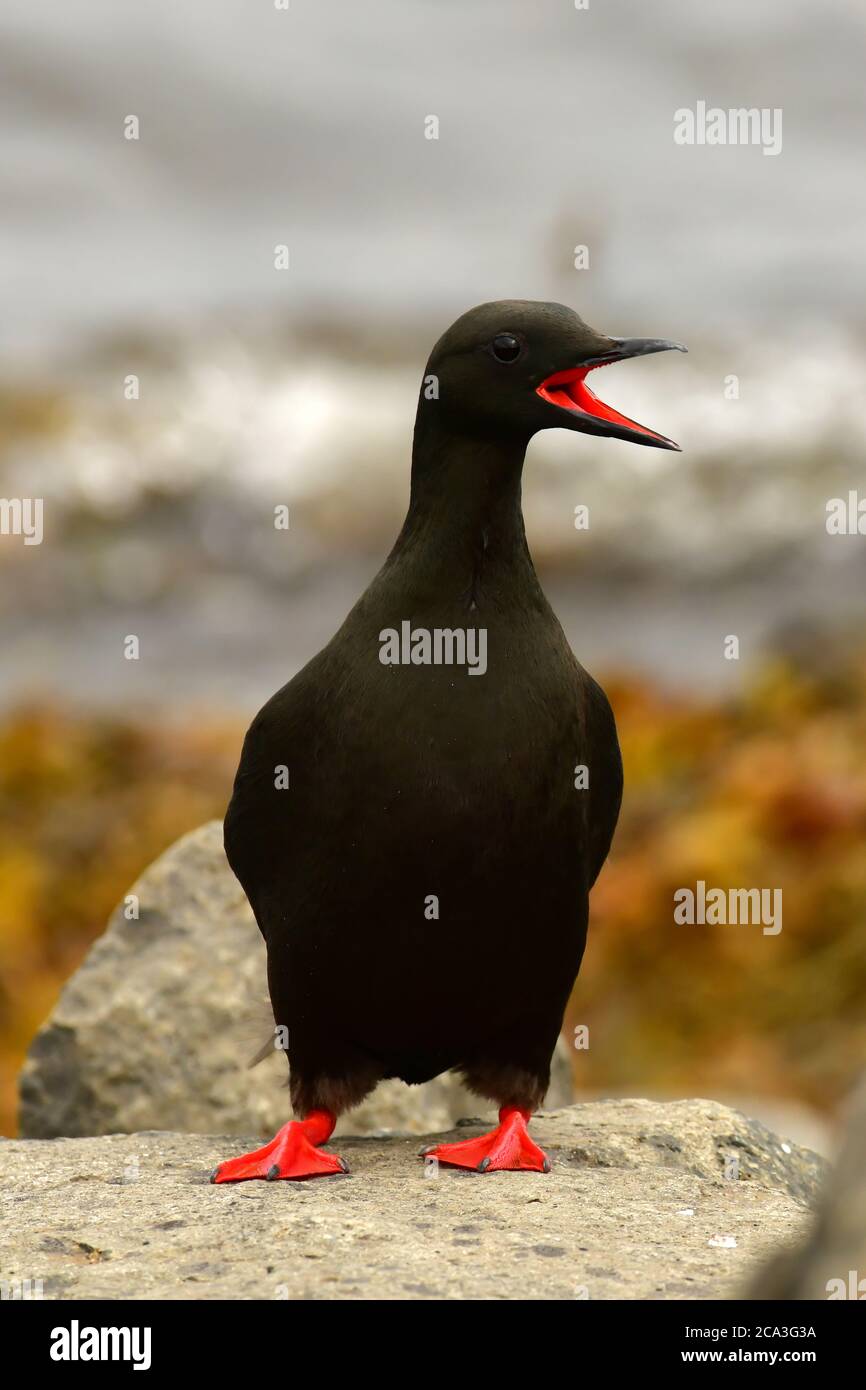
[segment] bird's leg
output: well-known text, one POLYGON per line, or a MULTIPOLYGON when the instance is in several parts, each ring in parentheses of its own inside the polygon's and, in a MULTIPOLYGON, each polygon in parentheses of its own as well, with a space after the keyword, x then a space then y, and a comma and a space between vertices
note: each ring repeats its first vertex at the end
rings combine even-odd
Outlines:
POLYGON ((478 1137, 452 1143, 444 1143, 426 1149, 423 1156, 428 1160, 434 1158, 442 1163, 483 1172, 501 1170, 550 1171, 550 1162, 546 1155, 530 1137, 527 1126, 532 1111, 508 1104, 499 1110, 499 1123, 495 1129, 478 1137))
POLYGON ((272 1141, 260 1149, 219 1164, 210 1177, 215 1184, 257 1178, 269 1180, 284 1179, 302 1179, 322 1175, 348 1172, 348 1167, 339 1156, 325 1152, 319 1147, 327 1141, 336 1126, 336 1115, 329 1110, 317 1109, 309 1112, 303 1120, 293 1120, 284 1125, 272 1141))

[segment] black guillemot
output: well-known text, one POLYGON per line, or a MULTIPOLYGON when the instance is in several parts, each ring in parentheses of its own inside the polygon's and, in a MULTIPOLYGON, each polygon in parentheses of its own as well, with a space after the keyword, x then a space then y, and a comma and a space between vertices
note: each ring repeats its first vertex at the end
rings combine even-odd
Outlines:
POLYGON ((607 338, 562 305, 523 300, 483 304, 460 317, 435 345, 426 368, 416 418, 408 515, 390 556, 331 641, 261 709, 247 733, 225 824, 225 849, 266 941, 269 989, 276 1028, 287 1039, 294 1118, 265 1147, 217 1166, 212 1180, 303 1178, 347 1171, 342 1159, 324 1149, 340 1114, 361 1101, 385 1077, 418 1084, 453 1069, 475 1093, 499 1105, 499 1126, 482 1136, 428 1150, 439 1162, 480 1171, 550 1168, 526 1126, 548 1087, 551 1059, 585 947, 589 893, 609 851, 620 807, 623 773, 613 713, 602 690, 577 661, 539 584, 525 539, 520 482, 527 444, 540 429, 562 428, 670 450, 679 446, 601 403, 585 382, 592 369, 681 345, 666 340, 607 338), (465 633, 484 634, 484 669, 472 680, 450 660, 382 660, 384 634, 465 633))

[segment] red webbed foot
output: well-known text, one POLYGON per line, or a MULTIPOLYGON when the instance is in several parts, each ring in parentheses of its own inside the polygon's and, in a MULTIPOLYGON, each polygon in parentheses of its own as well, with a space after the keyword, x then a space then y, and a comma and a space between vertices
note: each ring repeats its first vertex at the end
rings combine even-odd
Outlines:
POLYGON ((425 1150, 423 1156, 428 1159, 433 1158, 444 1164, 485 1172, 500 1170, 512 1170, 550 1172, 550 1162, 547 1156, 529 1135, 527 1125, 531 1112, 512 1106, 504 1106, 499 1113, 499 1124, 495 1129, 479 1137, 457 1142, 440 1144, 425 1150))
POLYGON ((232 1182, 258 1178, 268 1180, 286 1179, 297 1180, 323 1175, 349 1172, 348 1167, 339 1156, 325 1152, 319 1146, 327 1141, 334 1129, 336 1118, 329 1110, 312 1110, 304 1120, 293 1120, 284 1125, 272 1141, 260 1149, 219 1164, 210 1177, 213 1183, 232 1182))

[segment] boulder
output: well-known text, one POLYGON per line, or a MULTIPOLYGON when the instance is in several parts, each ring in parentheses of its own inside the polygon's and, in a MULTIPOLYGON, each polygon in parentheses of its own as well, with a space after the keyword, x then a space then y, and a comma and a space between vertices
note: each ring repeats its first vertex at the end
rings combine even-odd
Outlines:
MULTIPOLYGON (((541 1114, 533 1123, 534 1135, 552 1157, 552 1173, 470 1173, 422 1162, 417 1136, 342 1137, 337 1148, 350 1165, 350 1174, 309 1181, 212 1185, 208 1175, 217 1162, 254 1143, 257 1138, 150 1132, 106 1137, 0 1141, 0 1219, 4 1235, 0 1271, 5 1296, 22 1290, 49 1299, 607 1299, 721 1299, 738 1291, 772 1251, 803 1238, 823 1166, 818 1158, 715 1102, 619 1100, 577 1105, 541 1114)), ((446 1138, 468 1137, 479 1130, 467 1121, 446 1138)))
MULTIPOLYGON (((189 1132, 271 1136, 290 1114, 284 1053, 274 1051, 252 1071, 245 1065, 272 1033, 273 1022, 267 1001, 264 945, 245 897, 225 858, 220 822, 211 822, 175 843, 136 883, 63 991, 56 1007, 32 1043, 20 1080, 20 1126, 23 1136, 46 1138, 164 1129, 189 1132)), ((447 1128, 484 1105, 453 1076, 444 1076, 418 1088, 390 1080, 341 1121, 339 1132, 405 1131, 419 1133, 447 1128)), ((563 1042, 557 1052, 548 1103, 559 1106, 573 1099, 569 1055, 563 1042)))

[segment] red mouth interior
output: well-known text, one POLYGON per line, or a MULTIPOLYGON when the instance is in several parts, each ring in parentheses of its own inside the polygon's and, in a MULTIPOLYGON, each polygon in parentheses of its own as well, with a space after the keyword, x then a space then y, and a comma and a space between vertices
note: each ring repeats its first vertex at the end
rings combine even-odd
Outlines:
POLYGON ((537 394, 550 403, 565 409, 582 412, 593 417, 628 429, 644 436, 670 443, 665 437, 633 421, 599 399, 586 384, 585 379, 589 372, 599 366, 610 365, 606 363, 567 369, 548 377, 537 389, 537 394))

